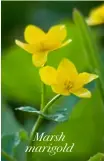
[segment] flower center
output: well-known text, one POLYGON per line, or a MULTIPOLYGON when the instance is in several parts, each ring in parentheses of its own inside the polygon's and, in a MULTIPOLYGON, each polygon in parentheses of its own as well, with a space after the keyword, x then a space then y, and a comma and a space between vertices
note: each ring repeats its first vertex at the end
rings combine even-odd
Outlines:
POLYGON ((56 48, 61 45, 60 44, 60 43, 55 41, 51 41, 47 39, 43 40, 42 40, 39 45, 40 50, 39 48, 39 50, 42 52, 44 52, 55 49, 56 48))
POLYGON ((67 80, 66 80, 64 84, 65 89, 69 91, 73 86, 73 83, 71 81, 67 80))
POLYGON ((45 51, 49 50, 49 47, 43 42, 45 41, 41 41, 40 44, 40 49, 41 51, 45 51))

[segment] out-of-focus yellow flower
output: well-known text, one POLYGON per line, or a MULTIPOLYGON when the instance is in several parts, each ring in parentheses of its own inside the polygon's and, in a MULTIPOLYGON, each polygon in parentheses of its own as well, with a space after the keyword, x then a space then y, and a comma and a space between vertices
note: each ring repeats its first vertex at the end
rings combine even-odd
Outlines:
POLYGON ((28 25, 30 26, 27 26, 24 33, 24 37, 27 43, 24 43, 18 40, 15 41, 18 46, 19 46, 28 52, 34 55, 32 55, 33 64, 38 67, 39 67, 43 66, 46 62, 47 60, 47 56, 49 52, 55 50, 64 46, 70 43, 71 41, 71 39, 66 40, 68 41, 63 42, 65 39, 67 35, 66 29, 65 25, 58 25, 51 27, 47 33, 44 32, 44 31, 37 27, 32 25, 28 25))
POLYGON ((39 73, 40 73, 41 80, 46 84, 51 86, 53 91, 58 94, 64 95, 68 95, 73 94, 79 97, 86 98, 90 98, 91 96, 91 92, 85 88, 84 89, 84 85, 88 83, 97 78, 98 78, 98 75, 94 74, 86 73, 87 72, 79 73, 79 75, 75 66, 72 62, 65 58, 60 62, 60 63, 57 70, 54 68, 50 66, 46 66, 40 69, 39 73))
POLYGON ((104 4, 102 4, 102 5, 96 8, 91 11, 87 20, 87 23, 90 25, 95 25, 104 24, 104 4))

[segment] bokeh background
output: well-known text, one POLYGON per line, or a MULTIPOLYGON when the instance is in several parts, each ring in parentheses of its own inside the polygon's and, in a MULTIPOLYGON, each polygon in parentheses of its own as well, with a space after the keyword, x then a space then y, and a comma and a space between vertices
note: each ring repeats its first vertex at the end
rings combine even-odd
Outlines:
MULTIPOLYGON (((49 2, 41 1, 18 1, 14 2, 10 1, 2 1, 1 21, 2 25, 1 27, 2 51, 2 92, 2 135, 6 134, 10 134, 17 131, 22 128, 26 129, 29 132, 34 121, 34 116, 28 114, 23 112, 17 111, 14 109, 20 106, 32 106, 36 108, 40 108, 40 96, 41 92, 40 83, 40 79, 38 73, 38 69, 36 69, 32 63, 30 55, 22 49, 15 45, 15 39, 24 40, 23 34, 25 27, 29 24, 33 24, 38 26, 46 31, 53 25, 57 24, 62 23, 66 24, 69 37, 74 41, 69 45, 57 51, 50 53, 48 60, 48 64, 57 67, 60 61, 63 57, 67 57, 74 62, 80 72, 83 71, 88 71, 89 67, 91 64, 86 58, 83 47, 79 40, 79 38, 76 27, 72 19, 72 12, 74 8, 79 9, 85 17, 87 17, 91 9, 102 4, 102 2, 94 1, 77 2, 77 1, 70 2, 58 1, 49 2)), ((51 157, 46 153, 36 154, 37 161, 42 161, 43 158, 52 161, 60 160, 61 161, 85 161, 98 152, 104 152, 104 105, 101 94, 98 87, 96 87, 93 92, 91 99, 81 99, 76 105, 72 111, 69 121, 66 122, 59 125, 54 129, 53 133, 56 134, 64 130, 66 137, 66 141, 69 145, 73 142, 76 143, 72 153, 59 153, 51 157)), ((98 48, 101 59, 104 63, 104 29, 103 25, 91 27, 91 28, 96 44, 98 48)), ((50 88, 47 88, 46 101, 48 101, 54 95, 50 88)))

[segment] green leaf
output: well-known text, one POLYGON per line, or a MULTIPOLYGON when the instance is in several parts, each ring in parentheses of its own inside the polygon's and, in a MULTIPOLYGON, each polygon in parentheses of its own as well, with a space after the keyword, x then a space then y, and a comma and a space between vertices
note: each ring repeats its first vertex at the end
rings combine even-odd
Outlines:
POLYGON ((99 54, 96 45, 92 36, 92 33, 90 29, 86 23, 84 18, 80 12, 78 10, 74 9, 73 14, 73 18, 79 34, 79 37, 81 41, 83 46, 83 50, 85 54, 88 61, 89 63, 90 61, 90 65, 89 67, 90 71, 92 71, 96 72, 99 76, 98 86, 102 95, 102 99, 104 99, 104 82, 103 84, 104 76, 104 70, 102 62, 99 54))
POLYGON ((26 161, 26 155, 25 151, 27 144, 27 142, 26 141, 22 141, 14 148, 14 152, 13 155, 16 159, 18 161, 26 161))
POLYGON ((15 134, 15 138, 13 150, 13 155, 16 159, 17 160, 21 161, 25 161, 26 158, 25 149, 28 142, 28 135, 26 131, 24 130, 23 130, 19 131, 19 132, 15 134))
POLYGON ((104 154, 102 153, 98 153, 94 156, 92 157, 87 161, 104 161, 104 154))
POLYGON ((13 156, 13 151, 15 139, 15 135, 13 134, 8 134, 10 135, 6 135, 2 136, 2 140, 1 141, 2 145, 2 149, 8 154, 12 156, 13 156))
MULTIPOLYGON (((28 140, 28 136, 26 131, 22 130, 21 130, 18 132, 7 135, 2 136, 2 149, 9 155, 17 159, 18 160, 19 158, 19 161, 25 161, 25 150, 28 140)), ((2 160, 5 161, 5 159, 6 158, 2 157, 2 160)))
POLYGON ((2 135, 6 135, 4 134, 8 135, 6 134, 11 134, 11 131, 13 133, 17 132, 22 128, 19 124, 15 118, 13 113, 9 106, 6 105, 8 104, 3 104, 4 103, 2 103, 1 107, 2 105, 1 111, 2 115, 1 113, 1 127, 2 135))
POLYGON ((54 121, 57 122, 63 122, 67 120, 68 120, 68 114, 67 110, 63 110, 62 112, 62 110, 57 112, 54 114, 44 114, 43 112, 39 111, 38 110, 34 108, 29 106, 24 106, 26 107, 20 107, 15 109, 18 110, 23 111, 35 114, 40 115, 44 118, 48 120, 54 121))

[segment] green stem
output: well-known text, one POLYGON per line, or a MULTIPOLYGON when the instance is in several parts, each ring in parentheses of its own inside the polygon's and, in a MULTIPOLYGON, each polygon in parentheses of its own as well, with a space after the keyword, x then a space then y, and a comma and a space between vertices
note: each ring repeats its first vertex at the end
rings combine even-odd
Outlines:
MULTIPOLYGON (((42 123, 43 119, 43 117, 41 116, 39 116, 31 132, 30 137, 29 146, 33 146, 34 142, 35 141, 33 141, 37 131, 38 131, 39 128, 41 123, 42 123)), ((44 114, 51 105, 52 107, 52 105, 57 99, 61 97, 61 95, 59 94, 57 95, 51 99, 41 111, 42 111, 44 114)), ((31 155, 29 151, 29 154, 27 151, 27 161, 32 161, 30 159, 31 155)))
POLYGON ((42 91, 41 92, 41 110, 44 108, 45 104, 45 85, 42 81, 41 84, 42 82, 42 88, 41 86, 42 91))
POLYGON ((5 151, 1 150, 1 155, 8 161, 17 161, 15 159, 8 155, 5 151))
MULTIPOLYGON (((43 117, 41 116, 39 116, 32 130, 30 137, 30 141, 29 145, 32 145, 33 140, 38 129, 40 124, 41 124, 41 123, 43 119, 43 117)), ((59 94, 57 95, 50 100, 46 105, 43 110, 41 110, 44 114, 51 105, 52 107, 52 104, 62 95, 59 94)))
POLYGON ((62 95, 58 94, 50 100, 46 105, 42 111, 42 112, 46 112, 47 109, 51 106, 52 106, 52 105, 57 99, 61 97, 61 96, 62 95))

